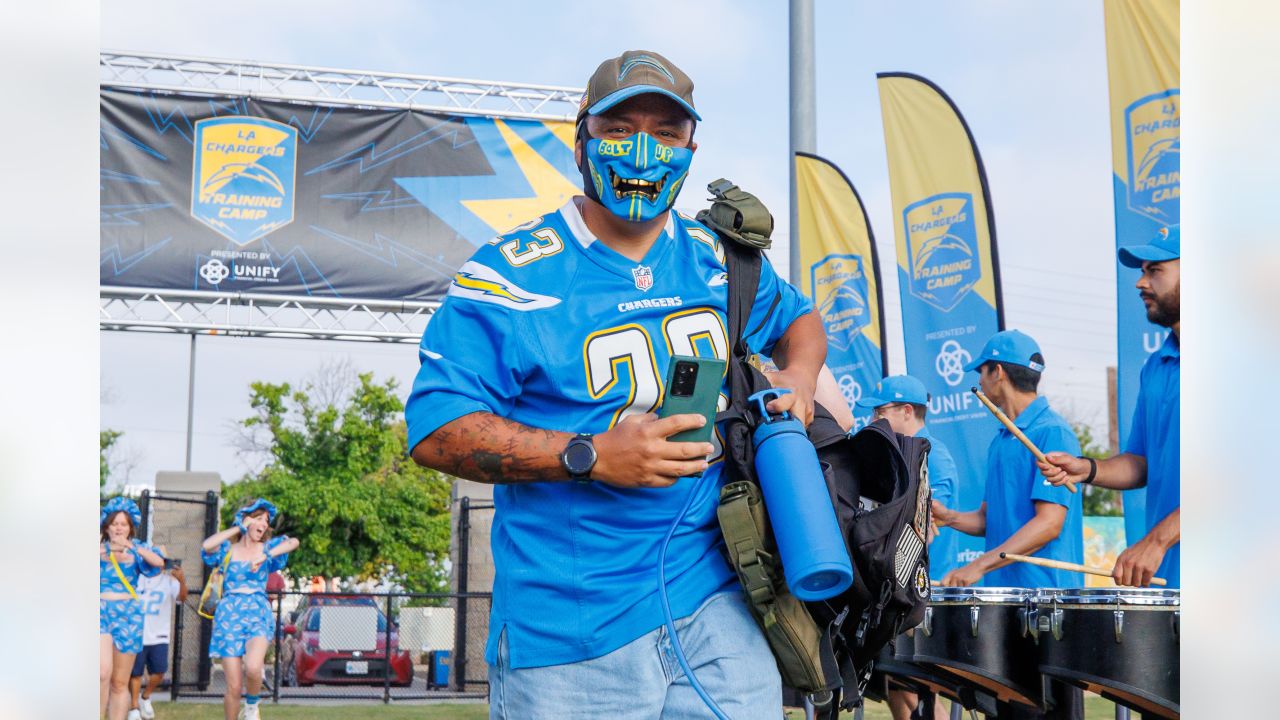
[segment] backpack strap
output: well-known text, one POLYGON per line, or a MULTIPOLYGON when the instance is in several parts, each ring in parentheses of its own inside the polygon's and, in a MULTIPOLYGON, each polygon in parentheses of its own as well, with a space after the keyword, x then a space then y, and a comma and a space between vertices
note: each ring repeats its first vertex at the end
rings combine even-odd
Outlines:
POLYGON ((730 359, 728 375, 730 390, 730 407, 740 409, 745 407, 750 390, 745 366, 751 353, 746 341, 748 333, 746 328, 759 286, 762 259, 759 251, 747 248, 734 243, 724 242, 728 280, 728 300, 727 304, 728 334, 730 341, 730 359))

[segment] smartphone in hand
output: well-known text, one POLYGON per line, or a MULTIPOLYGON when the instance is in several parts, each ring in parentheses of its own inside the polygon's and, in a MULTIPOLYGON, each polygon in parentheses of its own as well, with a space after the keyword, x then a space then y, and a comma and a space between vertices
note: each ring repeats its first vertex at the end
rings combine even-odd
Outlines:
POLYGON ((658 416, 665 418, 673 415, 689 413, 702 415, 708 420, 703 427, 684 431, 671 436, 667 440, 679 442, 709 442, 712 436, 718 400, 726 369, 726 362, 715 358, 702 358, 676 355, 669 362, 664 398, 658 416))

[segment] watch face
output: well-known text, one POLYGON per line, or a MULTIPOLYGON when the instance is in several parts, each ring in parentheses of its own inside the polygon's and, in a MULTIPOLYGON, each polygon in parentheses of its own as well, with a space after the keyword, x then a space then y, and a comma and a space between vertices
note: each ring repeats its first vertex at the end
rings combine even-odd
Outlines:
POLYGON ((595 457, 594 448, 586 442, 574 442, 565 450, 565 463, 572 474, 579 475, 588 473, 594 463, 595 457))

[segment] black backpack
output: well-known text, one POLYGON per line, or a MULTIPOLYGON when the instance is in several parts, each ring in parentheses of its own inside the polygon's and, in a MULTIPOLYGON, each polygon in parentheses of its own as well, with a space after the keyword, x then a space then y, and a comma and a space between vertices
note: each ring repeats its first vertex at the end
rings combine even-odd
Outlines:
MULTIPOLYGON (((827 601, 804 603, 795 598, 787 588, 755 473, 752 434, 761 420, 747 402, 747 397, 771 384, 749 361, 750 352, 745 340, 758 328, 746 328, 757 290, 762 259, 758 245, 746 246, 722 231, 704 211, 697 217, 721 234, 728 272, 728 330, 732 353, 727 367, 731 406, 716 417, 723 424, 725 476, 720 515, 730 562, 742 583, 748 604, 774 652, 785 685, 809 696, 820 713, 834 719, 840 709, 858 706, 877 655, 895 636, 921 622, 930 591, 926 542, 930 502, 926 465, 929 441, 895 434, 882 419, 850 436, 845 434, 827 410, 818 405, 808 431, 818 453, 836 515, 854 567, 854 584, 844 593, 827 601), (748 507, 758 532, 743 534, 748 507)), ((723 205, 723 180, 710 188, 723 205)))

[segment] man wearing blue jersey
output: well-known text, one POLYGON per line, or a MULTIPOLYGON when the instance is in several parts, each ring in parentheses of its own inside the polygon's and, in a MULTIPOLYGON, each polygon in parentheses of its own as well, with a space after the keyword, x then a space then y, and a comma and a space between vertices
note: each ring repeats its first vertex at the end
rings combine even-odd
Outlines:
MULTIPOLYGON (((983 579, 985 585, 1029 588, 1052 587, 1081 587, 1083 583, 1080 573, 1008 561, 999 556, 1006 552, 1082 564, 1083 558, 1083 521, 1080 495, 1044 482, 1033 454, 1002 425, 989 446, 985 500, 976 511, 961 512, 933 503, 935 523, 977 536, 985 536, 986 552, 973 561, 946 574, 941 583, 948 586, 971 586, 983 579)), ((978 370, 982 390, 1041 451, 1079 454, 1079 443, 1071 427, 1036 391, 1046 362, 1035 340, 1015 329, 996 333, 965 371, 978 370)))
POLYGON ((1120 248, 1119 259, 1124 266, 1143 270, 1136 286, 1147 311, 1148 320, 1171 330, 1162 346, 1146 360, 1140 374, 1141 385, 1125 452, 1100 461, 1059 453, 1046 453, 1047 462, 1040 465, 1047 480, 1057 485, 1069 480, 1119 490, 1147 487, 1146 514, 1146 535, 1120 555, 1112 574, 1117 585, 1146 586, 1157 576, 1165 579, 1170 587, 1180 587, 1180 227, 1163 228, 1149 244, 1120 248))
MULTIPOLYGON (((669 442, 667 436, 705 424, 699 414, 657 418, 667 366, 673 354, 727 357, 725 251, 709 229, 671 209, 696 149, 691 80, 657 53, 631 51, 603 63, 591 77, 579 111, 575 157, 584 176, 584 195, 489 242, 460 268, 420 347, 421 366, 405 409, 413 460, 454 475, 496 485, 491 543, 496 571, 487 650, 491 718, 559 718, 576 711, 609 718, 705 718, 712 703, 733 720, 778 717, 782 694, 775 661, 745 605, 735 575, 725 560, 716 515, 722 472, 719 443, 669 442), (680 646, 694 677, 691 681, 676 657, 680 646), (665 547, 664 584, 660 587, 657 559, 665 547), (677 638, 667 633, 667 605, 677 638)), ((746 337, 750 350, 770 356, 780 369, 771 381, 794 391, 775 400, 772 408, 811 420, 815 379, 825 357, 826 337, 808 301, 764 263, 746 337)))

